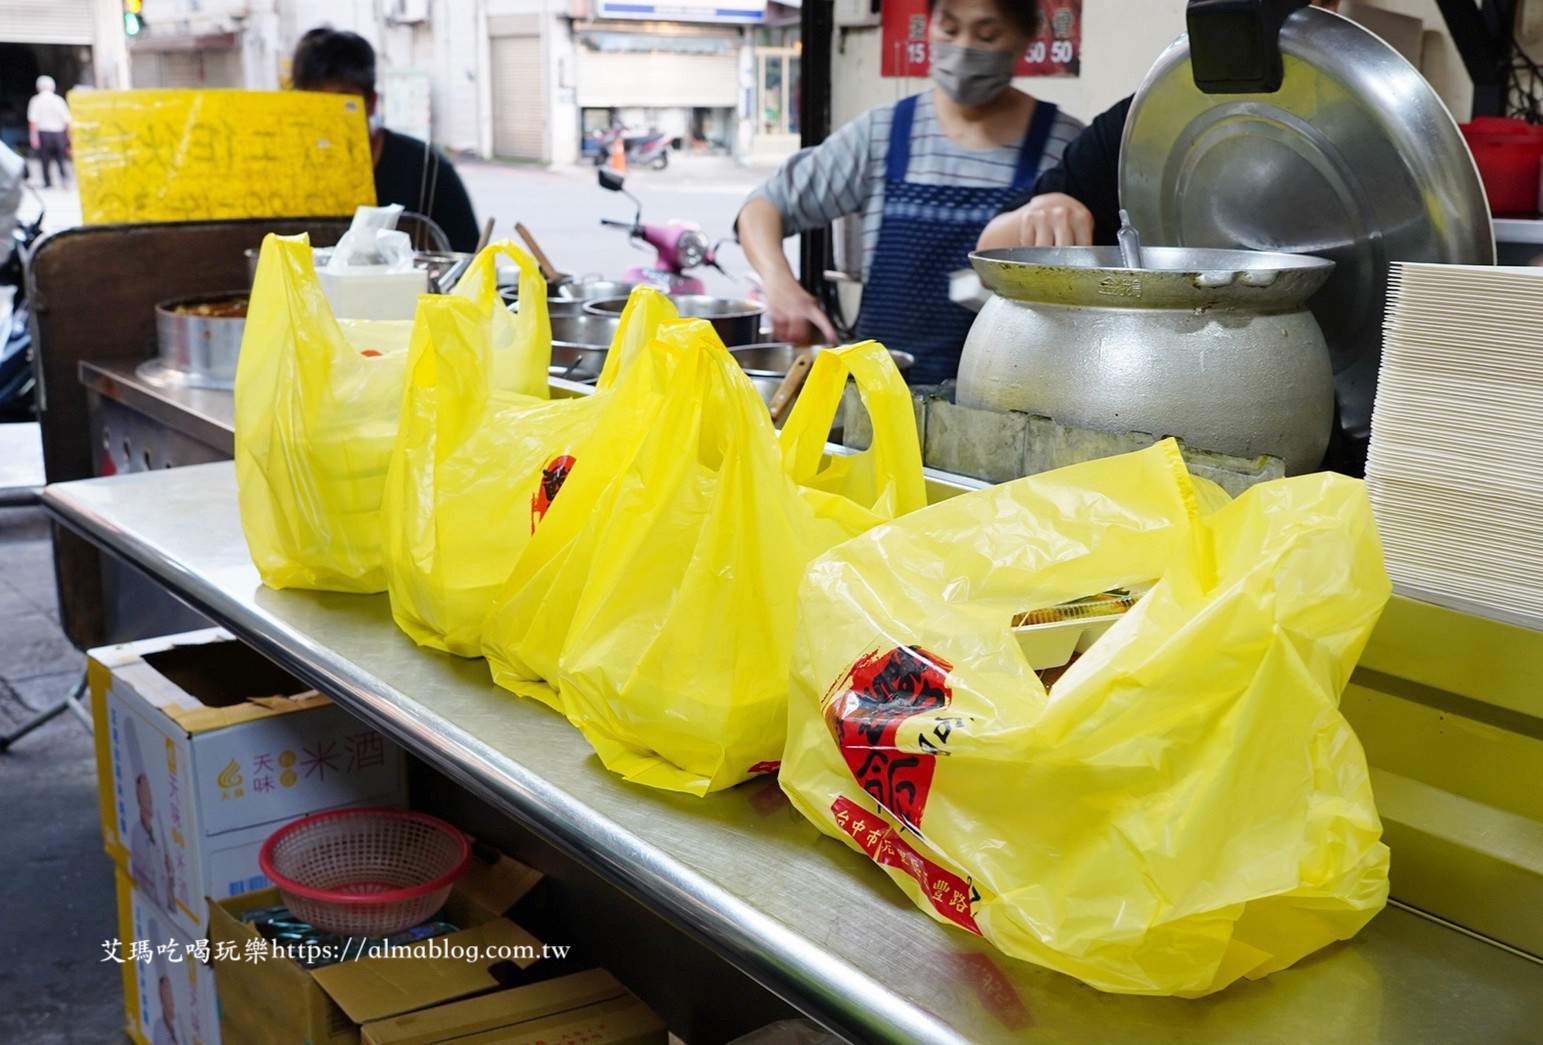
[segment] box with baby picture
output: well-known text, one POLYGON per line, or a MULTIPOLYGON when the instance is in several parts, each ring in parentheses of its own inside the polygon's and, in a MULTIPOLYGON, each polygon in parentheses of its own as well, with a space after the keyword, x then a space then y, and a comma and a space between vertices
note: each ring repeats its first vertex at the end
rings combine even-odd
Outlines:
POLYGON ((207 939, 191 940, 175 930, 171 922, 137 891, 124 873, 116 874, 119 908, 119 935, 104 959, 118 962, 123 977, 125 1008, 125 1032, 138 1045, 217 1045, 221 1041, 216 983, 207 939))
POLYGON ((224 898, 266 886, 257 863, 262 841, 282 824, 308 814, 351 805, 401 806, 405 802, 404 758, 400 749, 376 730, 307 687, 219 628, 91 650, 88 668, 95 721, 101 812, 106 849, 142 894, 170 917, 178 931, 197 940, 207 921, 205 897, 224 898))

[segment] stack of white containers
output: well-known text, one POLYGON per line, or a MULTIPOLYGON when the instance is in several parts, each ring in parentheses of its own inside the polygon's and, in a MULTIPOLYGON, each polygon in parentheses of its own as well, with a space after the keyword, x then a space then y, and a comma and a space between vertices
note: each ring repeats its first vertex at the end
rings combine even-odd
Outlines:
POLYGON ((1385 546, 1388 570, 1400 592, 1423 600, 1533 628, 1543 628, 1543 404, 1543 269, 1405 264, 1393 266, 1380 376, 1367 469, 1367 484, 1385 546))

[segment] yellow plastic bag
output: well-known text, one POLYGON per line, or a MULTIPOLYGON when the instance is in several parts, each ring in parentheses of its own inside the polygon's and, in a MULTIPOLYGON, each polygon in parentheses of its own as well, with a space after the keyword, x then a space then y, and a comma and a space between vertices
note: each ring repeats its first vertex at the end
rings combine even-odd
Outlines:
POLYGON ((781 432, 784 471, 822 518, 832 519, 848 537, 925 506, 926 494, 919 440, 910 391, 886 347, 872 340, 818 353, 802 391, 781 432), (824 457, 825 446, 849 376, 853 379, 872 424, 873 436, 869 448, 855 454, 824 457))
MULTIPOLYGON (((787 674, 798 578, 811 558, 849 535, 835 512, 819 513, 785 474, 775 431, 752 385, 706 323, 692 321, 666 327, 621 386, 582 452, 611 458, 608 471, 578 460, 548 518, 530 541, 485 628, 485 650, 498 684, 562 710, 590 741, 607 767, 640 784, 701 795, 775 769, 782 752, 786 718, 787 674)), ((914 423, 908 428, 915 477, 872 480, 876 490, 919 488, 920 460, 914 423)), ((844 383, 845 365, 835 353, 819 379, 844 383)), ((898 493, 861 507, 873 514, 903 505, 898 493)), ((821 411, 818 385, 805 412, 805 424, 821 411)), ((865 359, 871 350, 860 346, 849 355, 865 359)))
POLYGON ((1361 746, 1338 710, 1338 698, 1391 590, 1362 483, 1325 473, 1264 484, 1233 502, 1187 473, 1173 442, 956 497, 840 546, 810 566, 802 589, 782 787, 811 822, 872 858, 932 918, 982 935, 1004 951, 1113 992, 1197 996, 1274 971, 1358 930, 1386 903, 1388 862, 1361 746), (1014 615, 1092 593, 1159 582, 1046 691, 1010 630, 1014 615))
MULTIPOLYGON (((314 271, 308 237, 269 237, 265 241, 251 298, 236 379, 236 460, 242 523, 252 557, 266 585, 369 593, 384 590, 381 507, 386 472, 398 432, 411 327, 410 322, 339 322, 333 317, 314 271)), ((551 341, 542 283, 517 317, 501 306, 496 289, 495 254, 517 249, 500 243, 477 258, 454 291, 488 315, 499 351, 495 384, 510 391, 544 397, 551 341)))
MULTIPOLYGON (((497 391, 492 374, 500 351, 482 309, 456 296, 424 300, 419 306, 410 354, 400 434, 388 473, 384 503, 387 584, 395 621, 419 644, 465 656, 480 656, 482 628, 496 595, 565 480, 582 442, 610 398, 612 385, 664 322, 677 318, 673 304, 657 291, 640 287, 629 302, 593 395, 549 400, 497 391)), ((543 283, 532 261, 520 254, 522 299, 543 283)))

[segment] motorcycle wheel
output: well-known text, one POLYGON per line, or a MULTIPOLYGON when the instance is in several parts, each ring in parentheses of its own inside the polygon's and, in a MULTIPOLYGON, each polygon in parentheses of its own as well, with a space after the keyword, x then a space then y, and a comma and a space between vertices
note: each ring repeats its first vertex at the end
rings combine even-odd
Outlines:
POLYGON ((655 170, 662 170, 666 169, 668 165, 669 155, 668 151, 663 151, 651 162, 651 168, 655 170))

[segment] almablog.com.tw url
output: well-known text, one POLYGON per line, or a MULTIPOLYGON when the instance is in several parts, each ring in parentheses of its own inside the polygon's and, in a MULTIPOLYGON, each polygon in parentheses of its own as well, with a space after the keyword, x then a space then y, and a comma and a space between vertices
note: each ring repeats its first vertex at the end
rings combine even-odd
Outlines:
POLYGON ((561 960, 569 956, 572 947, 561 945, 468 945, 451 942, 441 937, 401 944, 388 944, 376 939, 357 937, 343 939, 340 944, 274 941, 261 938, 249 939, 239 946, 233 942, 200 940, 194 943, 135 941, 106 940, 102 944, 106 955, 102 960, 121 964, 163 962, 173 964, 189 961, 243 961, 252 963, 274 959, 290 959, 308 967, 364 958, 431 959, 459 960, 471 964, 499 961, 561 960))

